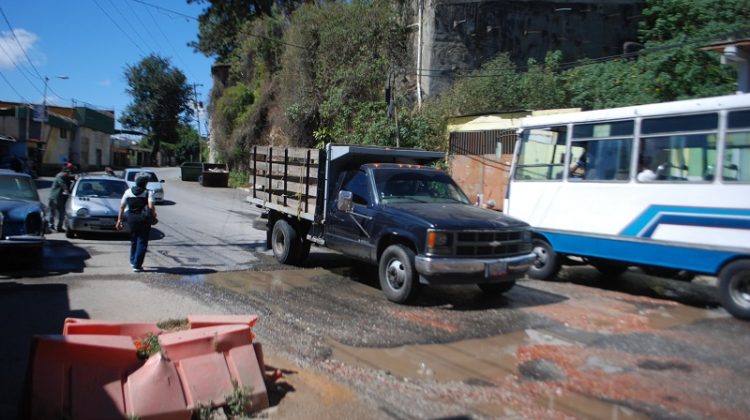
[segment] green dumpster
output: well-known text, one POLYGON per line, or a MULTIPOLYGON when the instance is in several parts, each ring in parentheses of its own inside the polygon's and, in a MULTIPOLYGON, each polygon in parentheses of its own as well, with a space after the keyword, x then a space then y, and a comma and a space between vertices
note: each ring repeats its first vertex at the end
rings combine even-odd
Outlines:
POLYGON ((229 170, 226 164, 208 163, 203 163, 202 171, 199 182, 202 186, 211 187, 228 187, 229 170))
POLYGON ((182 181, 198 181, 202 173, 203 168, 203 164, 200 162, 184 162, 181 166, 181 177, 182 181))

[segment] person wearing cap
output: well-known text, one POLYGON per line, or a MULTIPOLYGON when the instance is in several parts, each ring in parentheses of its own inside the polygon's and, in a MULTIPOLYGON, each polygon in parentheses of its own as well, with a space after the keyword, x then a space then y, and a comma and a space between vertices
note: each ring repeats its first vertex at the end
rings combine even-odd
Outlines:
POLYGON ((116 224, 117 230, 122 230, 124 226, 123 221, 127 222, 130 232, 131 238, 130 261, 131 266, 134 272, 139 272, 143 271, 143 264, 147 250, 152 221, 156 219, 156 214, 152 192, 146 188, 150 178, 147 174, 138 174, 135 179, 135 186, 125 191, 122 197, 116 224))
POLYGON ((65 206, 71 189, 71 185, 74 179, 71 173, 71 167, 64 165, 53 181, 51 189, 48 203, 50 210, 49 226, 51 230, 55 225, 57 215, 57 223, 56 230, 62 233, 65 214, 65 206))

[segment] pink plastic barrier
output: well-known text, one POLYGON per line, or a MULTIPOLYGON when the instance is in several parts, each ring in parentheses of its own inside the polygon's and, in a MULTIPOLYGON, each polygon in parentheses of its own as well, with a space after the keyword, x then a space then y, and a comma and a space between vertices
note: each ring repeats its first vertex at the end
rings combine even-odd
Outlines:
POLYGON ((189 316, 190 330, 163 332, 153 323, 118 323, 79 319, 66 319, 62 336, 34 336, 27 380, 26 410, 30 418, 116 419, 136 417, 140 419, 189 419, 193 410, 200 407, 217 407, 227 403, 227 398, 239 387, 250 401, 247 411, 254 412, 267 408, 269 404, 263 374, 262 349, 260 343, 253 343, 252 325, 257 321, 257 316, 189 316), (161 350, 144 361, 138 359, 134 340, 143 339, 146 334, 157 334, 161 350))

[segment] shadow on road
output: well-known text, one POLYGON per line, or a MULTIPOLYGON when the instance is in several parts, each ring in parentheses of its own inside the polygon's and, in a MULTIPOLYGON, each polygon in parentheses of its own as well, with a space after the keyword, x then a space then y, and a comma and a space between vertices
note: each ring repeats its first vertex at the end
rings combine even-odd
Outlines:
POLYGON ((588 266, 567 267, 559 273, 557 280, 590 287, 661 299, 665 299, 700 308, 715 307, 720 306, 718 295, 718 289, 714 286, 695 280, 691 282, 676 280, 644 274, 640 271, 632 268, 619 276, 606 276, 598 272, 595 268, 588 266))
POLYGON ((7 419, 20 418, 20 404, 28 361, 31 339, 33 335, 61 334, 64 321, 67 317, 90 318, 87 312, 69 308, 68 286, 63 284, 24 284, 11 282, 0 282, 0 315, 5 323, 3 338, 3 354, 0 358, 0 418, 7 419))
POLYGON ((64 240, 48 240, 45 244, 41 261, 13 252, 9 252, 0 256, 0 278, 14 278, 29 277, 33 278, 74 273, 82 273, 86 265, 85 261, 91 258, 90 254, 84 249, 64 240))
MULTIPOLYGON (((454 311, 480 311, 490 309, 517 308, 558 303, 569 298, 532 288, 524 287, 518 283, 511 291, 501 294, 494 295, 483 292, 474 284, 444 286, 422 286, 419 296, 410 306, 425 308, 444 308, 454 311)), ((380 286, 377 266, 357 262, 340 254, 331 252, 319 253, 311 253, 304 267, 319 267, 341 276, 376 290, 380 293, 380 286)))

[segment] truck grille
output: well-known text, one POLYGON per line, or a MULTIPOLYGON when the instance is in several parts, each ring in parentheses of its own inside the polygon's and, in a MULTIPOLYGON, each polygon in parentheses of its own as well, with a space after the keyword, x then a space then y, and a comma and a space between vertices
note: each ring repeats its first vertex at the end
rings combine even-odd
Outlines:
POLYGON ((530 252, 532 248, 530 240, 524 240, 524 231, 465 231, 455 234, 455 255, 461 257, 499 257, 517 255, 530 252))

